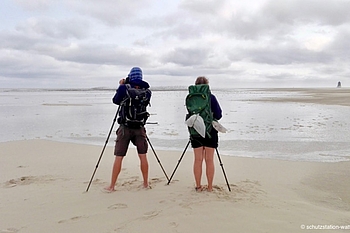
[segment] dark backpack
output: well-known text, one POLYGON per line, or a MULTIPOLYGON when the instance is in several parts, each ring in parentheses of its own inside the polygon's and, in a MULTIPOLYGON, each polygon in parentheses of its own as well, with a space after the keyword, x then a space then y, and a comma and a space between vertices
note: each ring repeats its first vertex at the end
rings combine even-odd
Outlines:
MULTIPOLYGON (((212 128, 213 114, 211 110, 211 92, 208 84, 200 84, 198 85, 193 85, 189 86, 188 91, 189 89, 189 93, 186 98, 185 102, 188 113, 186 117, 187 120, 190 117, 195 114, 198 114, 203 118, 206 130, 206 136, 210 138, 210 132, 212 128)), ((201 135, 192 127, 188 127, 190 135, 191 136, 199 137, 201 135)))
POLYGON ((126 84, 126 95, 125 99, 121 103, 122 108, 121 109, 121 123, 131 128, 139 128, 145 125, 147 118, 148 120, 149 114, 147 111, 147 105, 150 105, 151 91, 147 88, 137 88, 133 87, 129 84, 126 84))

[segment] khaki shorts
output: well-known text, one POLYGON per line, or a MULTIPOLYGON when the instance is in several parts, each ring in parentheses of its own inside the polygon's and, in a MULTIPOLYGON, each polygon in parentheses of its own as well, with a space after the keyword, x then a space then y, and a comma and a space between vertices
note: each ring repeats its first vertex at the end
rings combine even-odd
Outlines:
POLYGON ((119 156, 125 156, 127 152, 129 146, 130 140, 137 148, 138 155, 139 154, 146 154, 148 149, 148 145, 146 137, 146 129, 143 127, 135 129, 132 129, 127 127, 123 125, 120 125, 116 132, 117 136, 115 143, 114 155, 119 156))

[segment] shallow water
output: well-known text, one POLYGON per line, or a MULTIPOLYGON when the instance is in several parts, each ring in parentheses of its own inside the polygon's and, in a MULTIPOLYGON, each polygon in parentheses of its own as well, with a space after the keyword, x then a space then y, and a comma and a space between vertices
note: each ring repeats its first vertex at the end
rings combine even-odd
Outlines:
MULTIPOLYGON (((220 154, 236 156, 284 159, 288 160, 334 162, 348 160, 350 153, 350 133, 348 129, 350 122, 350 107, 342 106, 300 103, 292 102, 273 102, 255 101, 267 97, 282 97, 295 96, 296 92, 241 89, 232 90, 212 90, 213 94, 218 98, 223 111, 223 117, 220 121, 229 131, 224 134, 220 134, 219 150, 220 154)), ((103 146, 113 122, 118 107, 110 101, 116 91, 112 90, 39 90, 0 90, 0 117, 1 123, 0 142, 28 139, 47 139, 61 141, 76 142, 103 146)), ((188 91, 176 90, 153 91, 151 106, 148 110, 151 115, 146 126, 149 139, 155 149, 178 150, 180 156, 188 141, 188 134, 184 121, 185 111, 184 100, 188 91)), ((108 146, 114 144, 116 126, 115 124, 108 146)))

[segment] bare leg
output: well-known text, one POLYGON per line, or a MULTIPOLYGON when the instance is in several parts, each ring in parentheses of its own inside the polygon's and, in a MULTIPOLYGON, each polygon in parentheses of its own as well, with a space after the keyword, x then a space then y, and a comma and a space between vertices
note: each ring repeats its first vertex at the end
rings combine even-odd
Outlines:
POLYGON ((193 170, 196 184, 196 188, 200 188, 201 186, 202 167, 203 160, 204 156, 203 157, 204 151, 204 147, 200 147, 198 148, 194 148, 194 161, 193 170))
POLYGON ((147 154, 139 154, 140 164, 140 166, 143 178, 143 184, 144 188, 148 188, 149 187, 148 180, 148 167, 149 169, 148 161, 146 155, 147 154))
POLYGON ((208 191, 212 191, 213 187, 213 183, 214 173, 215 170, 213 156, 214 158, 214 148, 206 147, 205 148, 205 155, 206 169, 206 173, 208 184, 208 191))
POLYGON ((111 182, 109 186, 104 189, 111 192, 115 191, 115 185, 119 174, 121 170, 122 165, 122 161, 124 157, 125 156, 115 156, 115 160, 113 166, 112 173, 111 182))

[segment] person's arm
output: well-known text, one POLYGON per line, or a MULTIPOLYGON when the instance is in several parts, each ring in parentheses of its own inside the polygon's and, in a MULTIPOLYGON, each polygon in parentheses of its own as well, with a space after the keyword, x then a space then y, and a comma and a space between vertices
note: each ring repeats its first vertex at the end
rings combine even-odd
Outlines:
POLYGON ((215 96, 213 95, 211 95, 211 111, 212 109, 214 119, 219 120, 222 118, 222 111, 220 106, 215 96))
POLYGON ((120 104, 123 100, 126 94, 126 86, 123 84, 119 86, 112 100, 114 104, 119 105, 120 105, 120 104))

